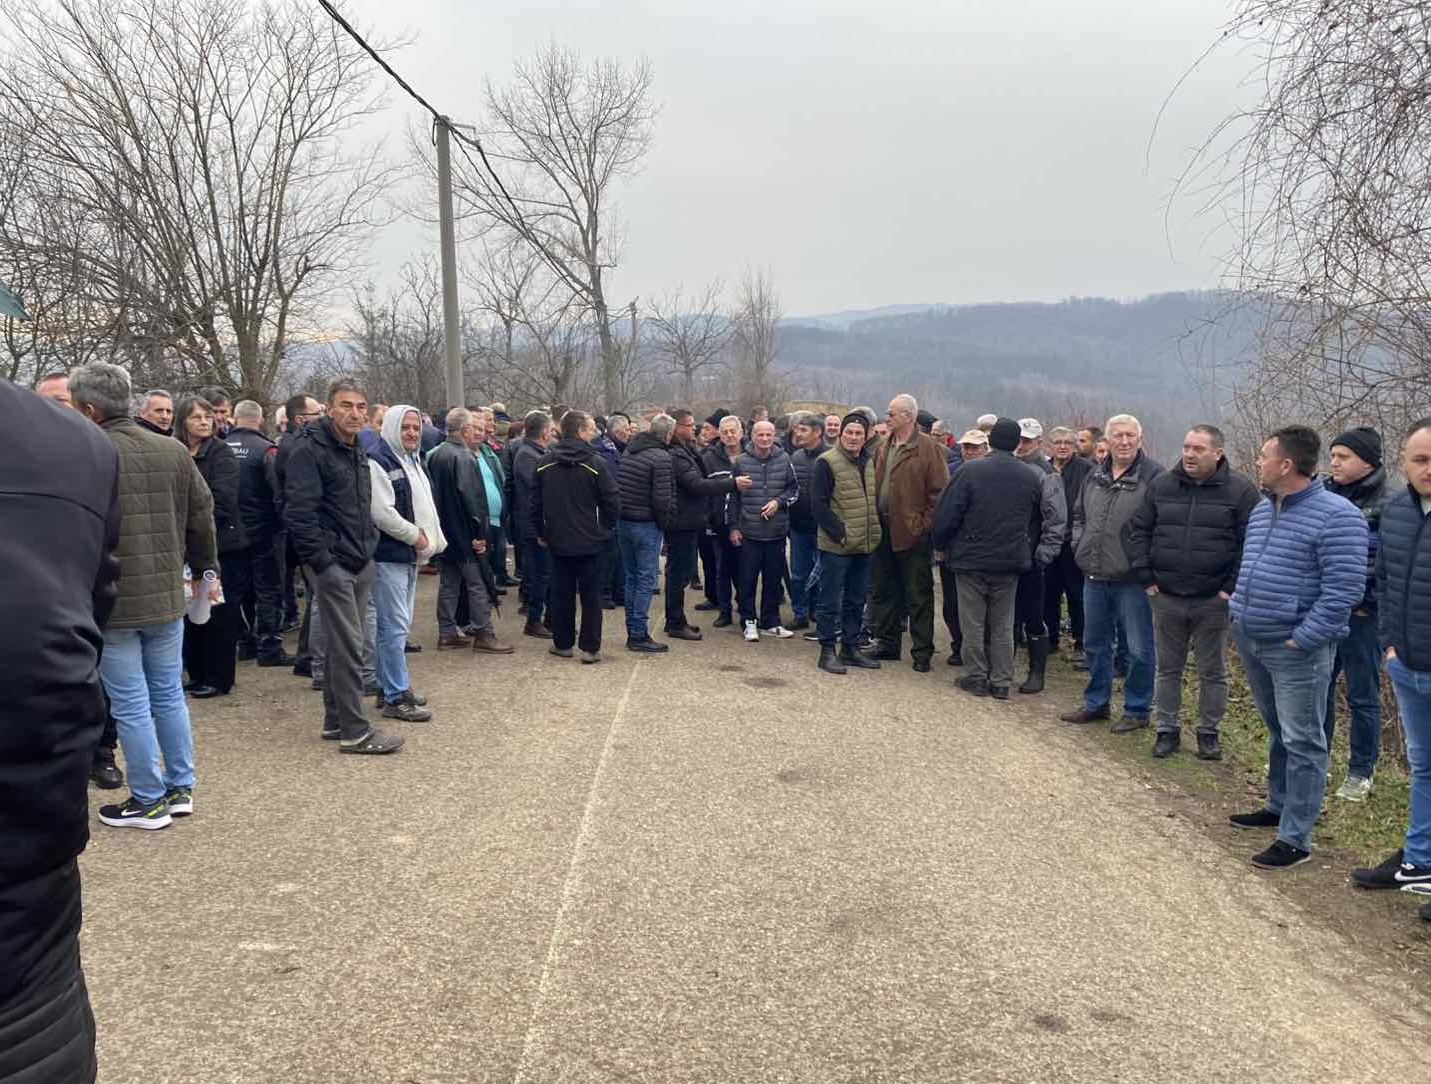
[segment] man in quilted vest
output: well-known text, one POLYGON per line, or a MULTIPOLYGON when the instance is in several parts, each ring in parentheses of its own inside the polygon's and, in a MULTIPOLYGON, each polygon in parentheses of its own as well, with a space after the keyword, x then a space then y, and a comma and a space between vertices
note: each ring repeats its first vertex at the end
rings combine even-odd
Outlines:
POLYGON ((1274 432, 1262 446, 1258 461, 1260 485, 1267 495, 1256 505, 1249 520, 1238 580, 1230 602, 1233 630, 1255 702, 1270 732, 1267 802, 1263 809, 1229 818, 1234 826, 1247 829, 1277 828, 1277 840, 1251 859, 1258 868, 1275 870, 1293 867, 1310 860, 1312 829, 1324 798, 1328 757, 1324 720, 1336 643, 1348 634, 1349 617, 1366 590, 1367 528, 1363 516, 1351 502, 1328 491, 1316 475, 1321 440, 1313 430, 1294 425, 1274 432))

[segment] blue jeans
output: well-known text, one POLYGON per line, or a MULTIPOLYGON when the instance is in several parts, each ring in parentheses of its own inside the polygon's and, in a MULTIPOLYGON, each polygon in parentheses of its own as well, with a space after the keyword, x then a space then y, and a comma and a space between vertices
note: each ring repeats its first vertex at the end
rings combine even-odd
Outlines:
POLYGON ((1409 822, 1404 844, 1404 861, 1421 866, 1431 865, 1431 671, 1410 670, 1398 657, 1387 661, 1386 669, 1393 686, 1400 712, 1411 776, 1409 822))
POLYGON ((1336 679, 1339 672, 1346 672, 1346 697, 1350 711, 1349 752, 1348 774, 1364 778, 1372 777, 1378 760, 1381 727, 1380 672, 1381 654, 1376 617, 1353 615, 1350 619, 1350 634, 1336 646, 1326 710, 1325 728, 1328 750, 1330 750, 1335 729, 1336 695, 1336 679))
POLYGON ((550 581, 550 555, 546 547, 542 546, 533 538, 526 538, 521 544, 524 555, 524 576, 523 585, 527 607, 526 620, 528 624, 541 624, 547 605, 550 581))
POLYGON ((659 557, 663 536, 660 527, 653 522, 620 520, 618 527, 618 534, 625 585, 625 619, 628 639, 640 641, 649 637, 648 612, 655 589, 659 557))
POLYGON ((1084 641, 1090 679, 1084 693, 1085 705, 1090 710, 1103 707, 1111 701, 1114 670, 1115 623, 1127 630, 1129 665, 1123 691, 1125 712, 1134 716, 1148 717, 1153 692, 1155 651, 1151 607, 1142 587, 1136 583, 1090 579, 1084 583, 1085 630, 1084 641))
POLYGON ((820 575, 817 614, 817 631, 822 647, 834 647, 837 641, 850 650, 858 650, 861 622, 871 574, 871 559, 869 554, 843 555, 822 551, 819 560, 820 575))
POLYGON ((1237 645, 1255 703, 1268 729, 1270 738, 1267 810, 1281 815, 1278 838, 1302 850, 1310 850, 1313 827, 1324 798, 1328 758, 1325 729, 1325 716, 1335 645, 1329 643, 1307 652, 1279 640, 1254 640, 1234 626, 1237 645))
POLYGON ((378 684, 386 700, 392 700, 410 687, 410 681, 405 659, 405 646, 412 619, 417 579, 417 566, 405 563, 377 562, 375 566, 376 573, 371 596, 376 612, 375 658, 378 684))
POLYGON ((182 687, 182 656, 183 618, 137 629, 107 630, 99 670, 117 726, 133 796, 147 805, 157 801, 171 788, 194 786, 193 745, 190 718, 182 687))
POLYGON ((797 621, 810 616, 811 608, 810 578, 821 561, 816 532, 805 533, 792 531, 789 535, 790 545, 790 557, 789 576, 792 613, 797 621))

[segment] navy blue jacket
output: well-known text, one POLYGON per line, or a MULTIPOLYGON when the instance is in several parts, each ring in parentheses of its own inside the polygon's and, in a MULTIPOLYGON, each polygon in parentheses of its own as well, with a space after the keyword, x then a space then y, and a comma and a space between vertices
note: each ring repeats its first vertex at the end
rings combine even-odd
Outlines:
POLYGON ((1357 609, 1374 615, 1376 606, 1375 568, 1380 544, 1379 526, 1384 503, 1387 498, 1386 475, 1383 467, 1377 467, 1374 471, 1358 481, 1342 486, 1328 478, 1325 483, 1329 491, 1348 499, 1361 511, 1368 527, 1368 546, 1367 579, 1365 595, 1357 609))
POLYGON ((1263 498, 1253 510, 1248 523, 1237 585, 1229 604, 1234 621, 1249 638, 1261 640, 1293 640, 1306 651, 1348 636, 1350 611, 1361 602, 1366 586, 1367 527, 1361 514, 1351 502, 1327 491, 1320 479, 1313 479, 1305 489, 1282 500, 1280 510, 1270 498, 1263 498))
MULTIPOLYGON (((411 483, 406 471, 386 441, 379 439, 368 452, 369 459, 378 463, 386 473, 394 491, 394 508, 401 517, 411 523, 415 521, 411 483)), ((416 548, 380 530, 373 560, 384 563, 417 564, 416 548)))
POLYGON ((1380 640, 1382 649, 1393 648, 1404 666, 1417 671, 1431 671, 1431 526, 1431 516, 1422 511, 1419 495, 1408 485, 1384 503, 1380 524, 1381 545, 1378 554, 1376 582, 1378 591, 1380 640))

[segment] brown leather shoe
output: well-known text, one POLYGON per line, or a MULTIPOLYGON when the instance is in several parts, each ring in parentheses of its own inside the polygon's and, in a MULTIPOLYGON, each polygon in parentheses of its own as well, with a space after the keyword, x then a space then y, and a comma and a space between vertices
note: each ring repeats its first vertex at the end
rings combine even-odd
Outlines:
POLYGON ((523 634, 530 637, 551 640, 553 634, 543 625, 538 623, 528 622, 524 627, 523 634))
POLYGON ((1068 712, 1063 713, 1060 717, 1062 721, 1077 724, 1082 724, 1109 719, 1111 714, 1109 706, 1106 704, 1092 710, 1084 707, 1068 712))
POLYGON ((465 648, 469 646, 470 641, 461 631, 454 633, 441 635, 438 644, 438 650, 465 648))
POLYGON ((511 645, 505 644, 498 640, 494 632, 490 629, 479 630, 471 642, 472 649, 475 653, 508 654, 513 653, 514 649, 511 645))

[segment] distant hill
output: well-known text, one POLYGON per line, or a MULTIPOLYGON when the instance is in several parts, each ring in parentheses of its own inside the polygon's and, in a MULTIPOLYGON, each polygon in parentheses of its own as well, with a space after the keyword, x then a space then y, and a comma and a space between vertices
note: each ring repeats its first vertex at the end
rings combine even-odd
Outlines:
POLYGON ((787 320, 778 335, 778 362, 798 396, 883 407, 894 392, 909 391, 937 415, 965 428, 984 412, 1040 417, 1046 426, 1062 421, 1100 421, 1116 411, 1138 414, 1158 455, 1173 456, 1189 423, 1222 420, 1237 373, 1254 354, 1258 309, 1236 295, 1216 291, 1158 294, 1135 301, 1072 299, 1053 304, 1019 303, 960 306, 908 305, 787 320))

